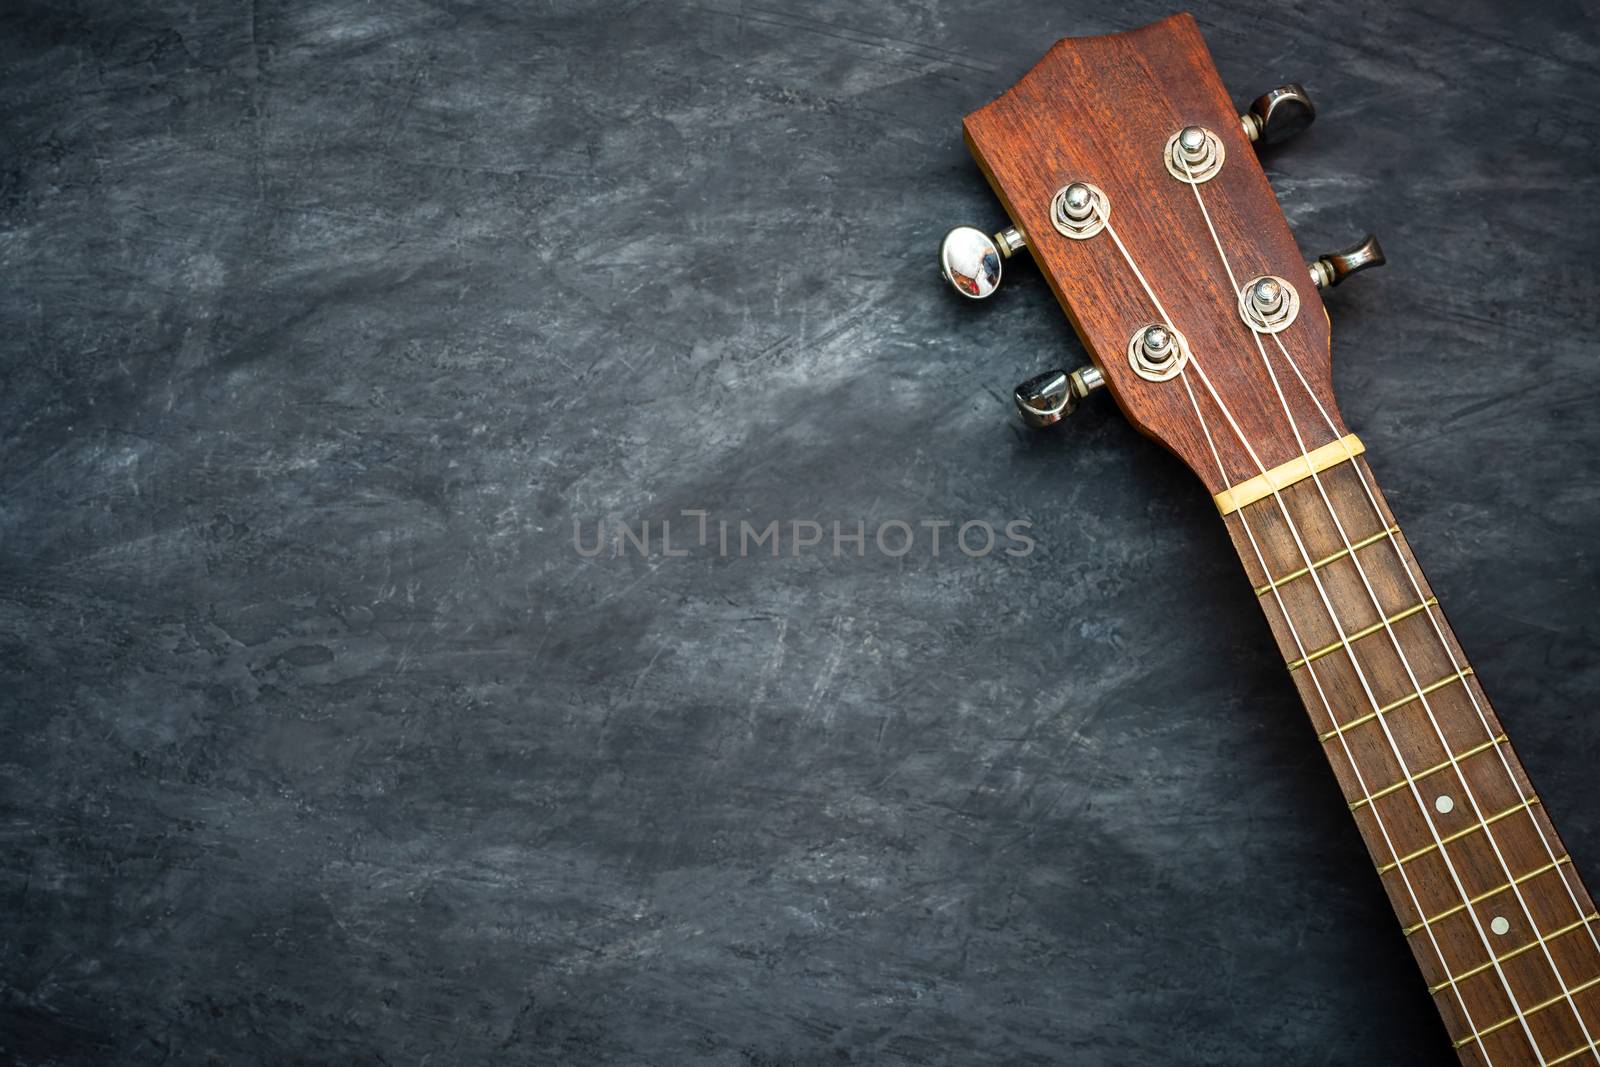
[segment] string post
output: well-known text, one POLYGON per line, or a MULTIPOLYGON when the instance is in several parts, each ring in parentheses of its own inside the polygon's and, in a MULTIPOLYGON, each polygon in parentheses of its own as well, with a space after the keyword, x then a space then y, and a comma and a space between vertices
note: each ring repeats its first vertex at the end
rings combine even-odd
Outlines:
POLYGON ((1194 185, 1206 182, 1219 173, 1225 160, 1225 149, 1219 137, 1209 129, 1196 125, 1182 127, 1169 138, 1163 151, 1164 160, 1169 173, 1179 180, 1194 185))
POLYGON ((1135 331, 1128 342, 1128 356, 1131 368, 1144 379, 1155 382, 1167 381, 1179 373, 1189 358, 1188 342, 1176 329, 1167 324, 1150 323, 1135 331))

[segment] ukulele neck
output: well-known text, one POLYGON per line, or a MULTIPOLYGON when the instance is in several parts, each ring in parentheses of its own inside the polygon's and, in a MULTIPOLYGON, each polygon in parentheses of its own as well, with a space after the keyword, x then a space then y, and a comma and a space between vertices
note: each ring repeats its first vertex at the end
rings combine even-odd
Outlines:
POLYGON ((1594 1062, 1600 1033, 1600 925, 1593 905, 1363 458, 1339 446, 1340 458, 1313 476, 1294 470, 1277 479, 1278 493, 1257 483, 1218 498, 1219 507, 1311 722, 1452 1038, 1465 1063, 1594 1062))

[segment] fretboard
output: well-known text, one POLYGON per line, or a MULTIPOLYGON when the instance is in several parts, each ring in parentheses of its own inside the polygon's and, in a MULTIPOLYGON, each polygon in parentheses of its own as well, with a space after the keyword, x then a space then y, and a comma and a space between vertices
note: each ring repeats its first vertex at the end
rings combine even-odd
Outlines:
POLYGON ((1228 527, 1307 711, 1439 1011, 1464 1063, 1492 1066, 1600 1062, 1600 930, 1595 908, 1363 459, 1342 462, 1225 516, 1228 527))

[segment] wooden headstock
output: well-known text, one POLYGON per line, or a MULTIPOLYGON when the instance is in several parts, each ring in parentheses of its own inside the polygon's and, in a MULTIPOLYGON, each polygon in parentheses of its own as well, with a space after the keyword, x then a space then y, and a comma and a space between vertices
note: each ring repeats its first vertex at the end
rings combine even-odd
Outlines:
POLYGON ((1123 411, 1135 425, 1177 454, 1215 494, 1347 435, 1331 390, 1328 319, 1317 290, 1257 158, 1246 127, 1222 84, 1193 18, 1181 13, 1129 33, 1059 41, 1014 87, 964 120, 966 141, 1123 411), (1281 279, 1299 302, 1292 323, 1273 334, 1247 325, 1239 291, 1261 276, 1281 279), (1174 327, 1187 342, 1188 360, 1167 380, 1151 380, 1149 359, 1141 375, 1129 350, 1136 331, 1150 324, 1174 327), (1059 190, 1082 182, 1105 194, 1105 229, 1079 240, 1063 232, 1056 222, 1075 222, 1056 200, 1059 190), (1197 150, 1168 165, 1170 141, 1191 126, 1197 150), (1209 180, 1191 184, 1212 159, 1221 166, 1209 180))

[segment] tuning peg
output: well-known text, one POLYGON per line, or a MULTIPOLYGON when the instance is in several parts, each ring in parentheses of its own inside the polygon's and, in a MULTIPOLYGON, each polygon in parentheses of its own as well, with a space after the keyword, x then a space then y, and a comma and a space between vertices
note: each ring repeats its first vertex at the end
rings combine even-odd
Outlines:
POLYGON ((1042 428, 1055 424, 1073 412, 1080 401, 1091 392, 1104 386, 1104 379, 1099 369, 1091 364, 1069 373, 1063 370, 1053 370, 1030 379, 1015 388, 1014 397, 1019 412, 1025 423, 1034 428, 1042 428))
POLYGON ((1240 117, 1245 134, 1251 141, 1269 145, 1279 143, 1304 131, 1315 119, 1315 107, 1303 87, 1296 83, 1290 83, 1273 89, 1252 102, 1247 112, 1240 117))
POLYGON ((1386 258, 1375 235, 1369 233, 1358 242, 1346 248, 1320 256, 1309 264, 1311 279, 1319 289, 1335 286, 1353 274, 1366 269, 1385 265, 1386 258))
POLYGON ((1026 247, 1025 239, 1015 227, 1007 227, 991 237, 977 228, 959 225, 946 234, 941 245, 940 256, 940 273, 956 292, 971 299, 982 299, 992 294, 1000 285, 1002 260, 1026 247))

